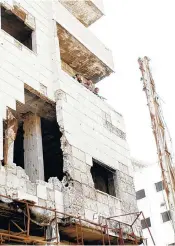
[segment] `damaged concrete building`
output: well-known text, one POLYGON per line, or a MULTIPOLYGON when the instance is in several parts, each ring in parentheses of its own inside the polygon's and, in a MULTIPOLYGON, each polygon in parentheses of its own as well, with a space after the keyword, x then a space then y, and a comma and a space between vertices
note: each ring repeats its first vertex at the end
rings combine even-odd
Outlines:
POLYGON ((60 0, 40 1, 22 0, 18 1, 8 0, 1 0, 0 11, 1 26, 0 35, 0 174, 0 243, 53 244, 129 244, 142 242, 140 225, 137 219, 138 215, 129 150, 126 137, 123 117, 113 109, 104 101, 71 77, 78 73, 96 83, 112 73, 114 69, 111 51, 107 48, 88 30, 89 26, 103 16, 103 5, 101 0, 64 1, 60 0))

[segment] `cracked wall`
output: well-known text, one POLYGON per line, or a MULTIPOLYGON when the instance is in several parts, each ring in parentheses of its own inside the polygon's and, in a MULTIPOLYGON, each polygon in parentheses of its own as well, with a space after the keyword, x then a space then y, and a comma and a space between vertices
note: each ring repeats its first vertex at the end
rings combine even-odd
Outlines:
MULTIPOLYGON (((78 83, 75 83, 73 79, 66 80, 62 80, 60 75, 60 89, 55 94, 57 109, 57 117, 58 123, 61 127, 63 135, 62 142, 62 147, 64 159, 64 167, 70 181, 63 189, 64 203, 65 212, 81 216, 84 218, 89 219, 95 222, 99 222, 103 216, 108 217, 138 211, 137 207, 132 175, 132 168, 128 146, 126 140, 124 124, 122 116, 116 112, 107 104, 78 83), (115 174, 114 178, 116 197, 104 193, 95 189, 91 173, 91 168, 93 164, 93 158, 115 170, 115 174), (106 122, 110 122, 110 127, 106 122)), ((134 221, 134 216, 128 216, 124 218, 121 217, 120 220, 127 223, 134 221)), ((138 227, 136 226, 136 233, 138 233, 138 227)))
MULTIPOLYGON (((21 200, 25 200, 33 202, 37 205, 41 206, 45 206, 52 209, 56 209, 61 212, 64 212, 63 200, 62 191, 62 184, 58 179, 54 178, 50 178, 48 182, 49 183, 42 181, 39 180, 35 182, 31 182, 25 172, 25 170, 20 167, 15 165, 15 164, 10 165, 12 166, 0 166, 0 194, 3 195, 11 197, 13 199, 21 200)), ((38 211, 38 217, 42 216, 43 211, 38 211)), ((0 197, 0 201, 6 202, 6 198, 4 198, 0 197)))

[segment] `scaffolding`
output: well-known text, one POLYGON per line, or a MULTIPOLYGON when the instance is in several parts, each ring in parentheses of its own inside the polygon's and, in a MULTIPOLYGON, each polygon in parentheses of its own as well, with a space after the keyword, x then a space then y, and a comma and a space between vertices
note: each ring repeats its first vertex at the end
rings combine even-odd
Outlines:
POLYGON ((141 215, 150 234, 153 244, 155 245, 153 237, 142 212, 130 213, 106 218, 102 216, 102 223, 95 223, 79 216, 75 216, 61 212, 54 209, 36 205, 28 201, 20 201, 4 195, 0 195, 1 199, 10 199, 13 207, 10 208, 7 206, 4 207, 0 206, 0 221, 2 220, 1 218, 5 217, 6 221, 8 221, 8 228, 0 229, 0 244, 9 243, 19 243, 41 245, 60 245, 64 243, 65 244, 70 244, 85 245, 91 243, 101 245, 125 245, 130 244, 138 245, 143 243, 144 239, 141 235, 139 236, 135 234, 134 229, 134 225, 141 215), (31 212, 31 208, 36 208, 40 209, 44 211, 48 211, 52 214, 47 223, 43 224, 44 223, 40 224, 33 219, 31 212), (47 239, 46 230, 53 222, 56 224, 56 235, 53 237, 47 239), (115 218, 132 215, 137 216, 131 224, 129 224, 118 220, 115 218), (59 233, 65 236, 66 240, 60 240, 59 233), (34 228, 36 225, 35 231, 38 230, 37 235, 34 232, 34 228), (124 228, 129 227, 128 233, 124 228))

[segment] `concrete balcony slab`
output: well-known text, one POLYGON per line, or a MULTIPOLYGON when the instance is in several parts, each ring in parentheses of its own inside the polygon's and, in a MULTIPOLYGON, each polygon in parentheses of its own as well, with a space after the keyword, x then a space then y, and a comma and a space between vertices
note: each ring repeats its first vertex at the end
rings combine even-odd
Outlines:
POLYGON ((60 3, 73 15, 85 26, 87 27, 94 23, 95 22, 104 15, 103 1, 101 0, 74 0, 70 1, 64 0, 59 0, 60 3))

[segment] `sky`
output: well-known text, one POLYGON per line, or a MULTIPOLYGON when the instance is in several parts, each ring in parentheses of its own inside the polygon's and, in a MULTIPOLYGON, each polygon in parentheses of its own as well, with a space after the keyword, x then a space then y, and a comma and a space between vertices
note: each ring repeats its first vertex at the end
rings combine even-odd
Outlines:
POLYGON ((115 67, 115 73, 98 83, 100 94, 108 99, 108 103, 112 105, 117 111, 123 115, 125 122, 127 137, 131 152, 131 157, 151 163, 157 161, 157 154, 155 145, 155 141, 153 136, 149 112, 147 105, 145 92, 143 92, 143 85, 140 80, 141 76, 138 63, 138 57, 148 56, 151 60, 150 64, 158 93, 162 101, 164 116, 166 122, 173 142, 175 147, 175 118, 174 114, 175 98, 175 16, 175 0, 104 0, 105 16, 103 17, 90 27, 91 31, 109 48, 112 49, 115 67))

